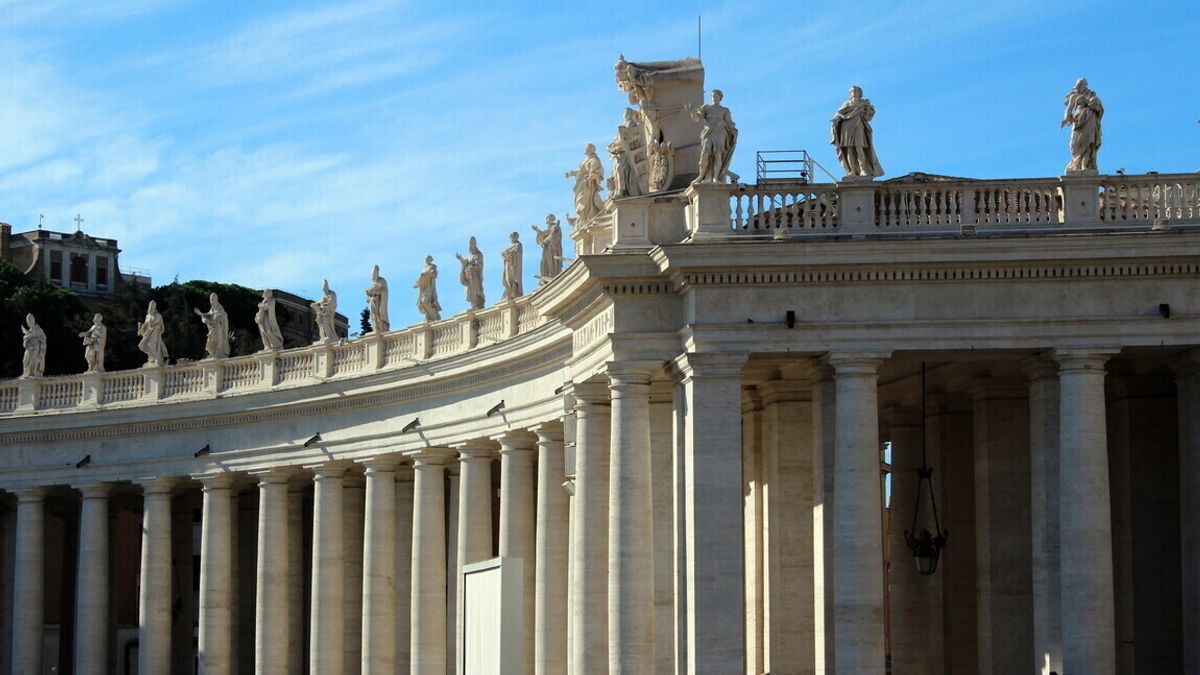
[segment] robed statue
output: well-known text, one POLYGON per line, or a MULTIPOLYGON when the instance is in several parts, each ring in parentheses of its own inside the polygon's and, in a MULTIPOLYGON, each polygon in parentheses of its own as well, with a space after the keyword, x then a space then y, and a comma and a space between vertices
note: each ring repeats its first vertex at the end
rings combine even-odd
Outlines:
POLYGON ((1068 174, 1085 172, 1094 173, 1098 170, 1097 159, 1098 151, 1101 145, 1101 121, 1104 111, 1102 103, 1094 91, 1090 90, 1086 78, 1079 78, 1073 88, 1067 95, 1064 102, 1065 107, 1064 116, 1060 126, 1072 126, 1070 141, 1071 159, 1065 170, 1068 174))
POLYGON ((732 156, 736 146, 738 131, 731 117, 729 109, 720 104, 723 99, 723 91, 714 88, 711 95, 711 102, 693 110, 688 104, 684 107, 694 121, 701 122, 699 173, 694 182, 701 183, 705 182, 720 183, 725 181, 732 156))
POLYGON ((482 309, 485 305, 485 295, 483 285, 483 256, 477 245, 476 238, 472 236, 468 242, 468 253, 466 257, 456 253, 456 257, 460 262, 461 266, 460 277, 460 283, 464 286, 467 301, 472 310, 482 309))
POLYGON ((373 267, 370 285, 365 291, 368 304, 369 319, 375 332, 380 333, 388 332, 390 328, 390 322, 388 316, 388 288, 386 279, 380 276, 379 265, 373 267))
POLYGON ((93 316, 93 323, 88 329, 78 334, 85 348, 84 355, 87 366, 86 373, 99 373, 104 372, 105 351, 107 335, 107 329, 103 322, 103 316, 98 313, 93 316))
POLYGON ((276 303, 271 289, 265 289, 262 293, 262 299, 258 305, 255 320, 262 341, 263 351, 283 349, 284 343, 283 338, 276 318, 276 303))
POLYGON ((504 289, 502 300, 513 300, 523 295, 522 271, 523 265, 523 248, 517 232, 511 232, 510 237, 510 245, 501 252, 502 263, 502 282, 504 289))
POLYGON ((438 274, 437 267, 433 260, 433 256, 426 256, 424 267, 413 287, 418 289, 417 307, 427 322, 440 320, 441 307, 438 298, 436 284, 438 274))
POLYGON ((26 317, 26 326, 22 328, 22 343, 24 350, 21 378, 40 377, 44 374, 47 348, 47 338, 45 332, 37 323, 33 313, 28 313, 26 317))
POLYGON ((199 308, 194 308, 194 313, 199 316, 207 328, 207 335, 205 347, 209 359, 221 359, 228 358, 230 354, 229 333, 229 322, 227 312, 220 303, 216 293, 210 293, 210 308, 209 312, 202 312, 199 308))
POLYGON ((543 231, 535 225, 530 226, 536 234, 536 243, 542 247, 542 252, 539 271, 539 286, 547 284, 552 279, 560 274, 562 265, 562 235, 560 223, 553 214, 548 214, 546 218, 546 227, 543 231))
POLYGON ((335 292, 331 290, 327 280, 323 280, 323 294, 321 299, 310 304, 319 333, 319 342, 327 343, 336 342, 339 337, 336 330, 337 297, 335 292))
POLYGON ((864 177, 871 178, 883 175, 883 171, 876 154, 870 122, 875 113, 875 109, 868 99, 863 98, 861 87, 853 86, 850 90, 848 100, 842 104, 832 120, 831 143, 836 146, 838 160, 842 164, 846 177, 864 177))
POLYGON ((574 205, 579 224, 587 224, 599 214, 603 206, 600 196, 604 180, 604 171, 593 144, 589 143, 584 147, 585 156, 576 170, 565 172, 565 177, 574 177, 574 205))
POLYGON ((165 325, 154 301, 150 301, 145 318, 137 327, 137 333, 141 338, 138 345, 139 350, 146 354, 147 360, 143 367, 161 367, 165 365, 168 358, 168 352, 163 339, 165 325))

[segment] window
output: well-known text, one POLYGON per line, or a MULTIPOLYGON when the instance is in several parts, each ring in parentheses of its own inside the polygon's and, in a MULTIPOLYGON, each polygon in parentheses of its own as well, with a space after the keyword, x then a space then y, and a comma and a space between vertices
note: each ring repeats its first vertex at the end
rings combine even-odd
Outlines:
POLYGON ((107 257, 99 257, 96 259, 95 276, 95 287, 103 289, 107 289, 108 285, 108 263, 109 261, 107 257))
POLYGON ((85 256, 72 254, 70 261, 70 282, 73 284, 78 284, 86 286, 88 282, 88 262, 85 256))
POLYGON ((50 251, 50 267, 49 276, 51 282, 61 284, 63 276, 62 251, 56 250, 50 251))

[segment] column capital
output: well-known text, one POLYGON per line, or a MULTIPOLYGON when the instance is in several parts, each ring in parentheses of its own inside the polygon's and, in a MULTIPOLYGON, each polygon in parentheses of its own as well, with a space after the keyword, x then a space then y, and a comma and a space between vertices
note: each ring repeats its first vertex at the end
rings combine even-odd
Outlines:
POLYGON ((756 386, 742 386, 740 401, 742 414, 750 413, 762 409, 762 395, 756 386))
POLYGON ((684 381, 696 378, 729 379, 741 380, 742 370, 748 360, 748 353, 700 353, 690 352, 681 355, 675 359, 674 364, 684 381))
POLYGON ((663 362, 646 360, 623 360, 619 361, 610 361, 605 364, 605 373, 610 379, 610 388, 614 389, 619 385, 644 385, 648 387, 655 374, 662 372, 663 362))
POLYGON ((273 467, 260 471, 255 471, 250 474, 257 479, 258 485, 263 486, 270 484, 288 484, 297 471, 291 467, 273 467))
POLYGON ((41 486, 37 486, 16 490, 14 492, 17 498, 18 503, 39 503, 43 502, 48 491, 48 488, 41 486))
POLYGON ((178 481, 177 477, 155 477, 141 480, 137 482, 142 488, 144 496, 157 495, 165 495, 170 496, 174 488, 178 481))
POLYGON ((877 374, 879 366, 891 356, 892 352, 888 350, 848 350, 844 351, 830 351, 825 358, 834 371, 835 377, 849 375, 872 376, 877 374))
POLYGON ((971 381, 965 388, 972 401, 1013 399, 1026 399, 1029 395, 1029 389, 1027 381, 1022 378, 1015 378, 1011 377, 1001 378, 986 377, 971 381))
POLYGON ((592 380, 572 384, 571 388, 571 392, 576 401, 577 409, 581 404, 585 406, 596 405, 608 405, 610 401, 610 391, 607 383, 599 380, 592 380))
POLYGON ((112 490, 112 484, 104 482, 95 482, 75 487, 84 499, 104 499, 108 497, 112 490))
POLYGON ((453 449, 444 447, 428 447, 405 452, 405 456, 412 460, 414 468, 418 469, 430 467, 443 467, 454 458, 455 452, 453 449))
POLYGON ((364 468, 364 475, 369 476, 381 473, 394 473, 398 468, 402 460, 401 456, 393 454, 382 454, 357 463, 364 468))
POLYGON ((208 492, 214 490, 230 490, 239 477, 236 473, 218 473, 216 474, 204 474, 192 476, 194 479, 201 483, 203 492, 208 492))
POLYGON ((781 379, 764 382, 758 386, 758 390, 761 395, 763 406, 770 406, 778 403, 797 402, 807 402, 812 400, 812 385, 810 379, 781 379))
POLYGON ((536 434, 525 430, 511 430, 499 435, 495 438, 501 445, 500 455, 516 453, 532 453, 536 445, 538 438, 536 434))
POLYGON ((558 420, 553 420, 537 425, 534 429, 538 437, 538 444, 551 443, 560 443, 564 441, 564 430, 562 422, 558 420))
POLYGON ((1105 365, 1112 356, 1119 353, 1120 348, 1055 348, 1052 352, 1052 357, 1058 364, 1060 374, 1073 372, 1088 371, 1097 371, 1101 374, 1105 374, 1105 365))
POLYGON ((1022 359, 1017 363, 1023 372, 1031 382, 1045 379, 1056 378, 1058 374, 1058 366, 1053 357, 1047 352, 1032 355, 1022 359))
POLYGON ((1200 375, 1200 348, 1194 348, 1178 353, 1167 360, 1167 364, 1178 378, 1190 377, 1200 375))
POLYGON ((496 441, 485 439, 476 439, 469 442, 463 446, 457 449, 458 455, 459 462, 489 461, 497 455, 498 450, 496 441))
POLYGON ((886 429, 909 428, 919 428, 922 422, 920 406, 890 406, 881 410, 880 419, 881 426, 886 429))

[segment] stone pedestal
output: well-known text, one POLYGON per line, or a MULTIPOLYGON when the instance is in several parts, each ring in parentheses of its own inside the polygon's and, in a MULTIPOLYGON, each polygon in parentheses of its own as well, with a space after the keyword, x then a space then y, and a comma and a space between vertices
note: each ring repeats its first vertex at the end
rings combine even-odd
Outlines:
POLYGON ((718 240, 727 239, 733 236, 731 220, 730 199, 734 186, 718 183, 694 183, 685 190, 684 195, 689 201, 687 208, 687 230, 689 240, 697 242, 708 240, 718 240))
POLYGON ((649 234, 651 197, 627 197, 616 201, 612 219, 613 225, 613 240, 612 245, 614 249, 648 249, 651 245, 649 234))
POLYGON ((1067 227, 1081 226, 1086 227, 1099 225, 1099 178, 1095 172, 1065 175, 1060 180, 1063 205, 1063 224, 1067 227))

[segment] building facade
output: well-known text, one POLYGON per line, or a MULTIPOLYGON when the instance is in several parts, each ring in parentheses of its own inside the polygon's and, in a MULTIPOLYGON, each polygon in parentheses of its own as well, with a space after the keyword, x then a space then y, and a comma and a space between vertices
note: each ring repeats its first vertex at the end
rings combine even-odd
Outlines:
POLYGON ((49 283, 74 291, 86 297, 103 297, 122 294, 128 285, 149 289, 151 285, 149 271, 131 269, 123 274, 118 265, 120 250, 115 239, 98 238, 79 231, 72 233, 55 232, 41 229, 13 234, 9 224, 0 222, 0 239, 3 243, 0 259, 12 264, 28 276, 45 279, 49 283))
POLYGON ((155 369, 0 381, 1 598, 4 664, 12 672, 174 672, 455 673, 463 662, 461 568, 495 557, 521 565, 521 671, 537 673, 878 673, 1066 673, 1196 672, 1199 662, 1200 587, 1200 174, 1082 175, 1046 179, 816 184, 696 183, 685 189, 616 199, 572 232, 580 256, 563 273, 531 294, 481 310, 344 342, 155 369), (922 449, 933 470, 936 505, 949 536, 935 575, 918 575, 903 539, 913 517, 922 449), (890 443, 891 504, 885 529, 881 450, 890 443))

